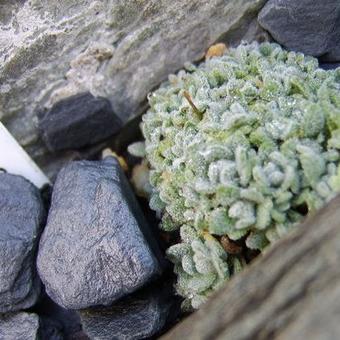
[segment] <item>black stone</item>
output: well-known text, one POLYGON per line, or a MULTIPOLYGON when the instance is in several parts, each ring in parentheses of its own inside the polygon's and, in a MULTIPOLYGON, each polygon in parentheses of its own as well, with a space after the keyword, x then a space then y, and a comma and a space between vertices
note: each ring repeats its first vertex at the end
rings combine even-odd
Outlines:
POLYGON ((322 56, 324 61, 340 61, 340 0, 269 0, 260 12, 258 18, 260 25, 268 31, 277 42, 289 49, 317 57, 322 56))
POLYGON ((340 63, 322 63, 318 65, 320 66, 319 67, 326 70, 332 70, 340 67, 340 63))
POLYGON ((60 101, 54 105, 51 109, 44 113, 39 113, 39 128, 42 138, 50 151, 55 151, 69 149, 76 149, 102 141, 114 134, 118 132, 122 124, 120 120, 112 110, 111 104, 106 98, 100 97, 95 97, 88 92, 75 95, 60 101))
POLYGON ((53 334, 56 339, 59 334, 65 339, 69 339, 76 338, 76 336, 82 329, 81 323, 79 315, 76 311, 72 310, 68 310, 63 308, 55 303, 49 298, 47 294, 42 294, 42 297, 39 302, 35 307, 34 310, 39 316, 42 321, 42 332, 45 334, 52 334, 49 336, 45 336, 46 339, 50 339, 53 334))
POLYGON ((0 315, 0 339, 7 340, 34 340, 39 338, 39 318, 36 314, 23 312, 17 313, 11 313, 0 315))
POLYGON ((39 320, 40 327, 39 328, 39 339, 44 340, 64 340, 65 338, 64 334, 62 332, 62 326, 59 322, 54 319, 46 317, 40 317, 39 320))
POLYGON ((80 311, 80 314, 84 330, 91 339, 102 340, 112 340, 116 339, 123 340, 143 339, 148 338, 156 334, 164 327, 171 312, 172 302, 168 287, 158 287, 154 285, 146 289, 137 292, 116 302, 114 305, 107 307, 98 307, 80 311))
POLYGON ((157 246, 151 234, 127 180, 119 164, 113 157, 104 161, 80 161, 72 162, 61 170, 57 177, 52 195, 51 206, 46 227, 41 238, 37 262, 39 274, 46 287, 47 294, 57 303, 67 309, 81 309, 96 305, 110 305, 116 300, 138 289, 146 283, 161 271, 161 265, 157 258, 157 246))
POLYGON ((40 236, 42 224, 45 219, 45 213, 39 191, 35 186, 20 176, 11 175, 6 173, 0 173, 0 313, 15 311, 31 307, 37 301, 40 291, 41 283, 36 271, 36 267, 35 262, 39 237, 40 236))

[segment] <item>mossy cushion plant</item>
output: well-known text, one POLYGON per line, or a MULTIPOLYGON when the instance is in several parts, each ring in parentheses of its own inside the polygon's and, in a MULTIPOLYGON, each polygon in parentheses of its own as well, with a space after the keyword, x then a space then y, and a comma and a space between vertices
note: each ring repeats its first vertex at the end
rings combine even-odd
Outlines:
POLYGON ((176 286, 178 293, 184 297, 183 308, 196 308, 207 299, 208 295, 235 272, 241 270, 244 260, 241 255, 230 254, 221 241, 223 237, 232 241, 243 240, 248 248, 261 250, 296 226, 309 213, 316 210, 333 197, 340 188, 340 69, 326 71, 318 68, 317 60, 299 53, 286 51, 276 44, 265 43, 261 44, 254 43, 230 49, 221 57, 214 57, 196 66, 190 64, 176 75, 169 76, 169 80, 149 96, 150 110, 143 116, 142 129, 146 144, 138 143, 130 147, 131 152, 142 156, 144 145, 146 159, 149 165, 151 186, 150 205, 161 217, 161 228, 169 232, 179 229, 181 241, 167 249, 168 257, 173 261, 178 278, 176 286))

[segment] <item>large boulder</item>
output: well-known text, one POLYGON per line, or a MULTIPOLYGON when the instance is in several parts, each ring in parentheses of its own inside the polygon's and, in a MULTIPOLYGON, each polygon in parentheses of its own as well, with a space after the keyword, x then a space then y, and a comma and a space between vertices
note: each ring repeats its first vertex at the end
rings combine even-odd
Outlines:
POLYGON ((39 274, 46 287, 47 294, 57 303, 67 309, 80 309, 96 305, 107 305, 142 286, 160 272, 160 264, 157 258, 157 246, 149 231, 141 211, 134 197, 128 182, 117 161, 113 157, 102 161, 83 161, 73 162, 61 170, 57 177, 52 195, 52 199, 46 227, 41 238, 37 262, 39 274))
POLYGON ((145 101, 147 93, 165 79, 167 75, 180 69, 185 62, 198 60, 203 56, 206 49, 214 42, 221 39, 229 43, 236 44, 242 39, 253 40, 263 33, 254 29, 257 13, 267 0, 176 0, 170 1, 148 0, 143 1, 131 0, 69 0, 65 1, 55 0, 43 1, 14 1, 0 2, 0 118, 35 159, 44 164, 47 151, 37 136, 37 112, 44 107, 49 107, 58 100, 80 92, 89 91, 94 95, 108 98, 112 103, 114 112, 119 113, 124 123, 132 115, 138 113, 145 101))
POLYGON ((340 2, 336 0, 269 0, 260 12, 258 18, 259 22, 272 36, 277 42, 289 49, 317 57, 321 56, 323 60, 330 61, 340 61, 340 2))
POLYGON ((31 307, 37 300, 40 293, 40 280, 37 274, 35 264, 38 242, 45 216, 43 204, 38 189, 22 177, 5 173, 0 173, 0 313, 15 311, 31 307))
POLYGON ((0 315, 0 339, 7 340, 39 340, 39 316, 33 313, 20 312, 18 313, 11 313, 0 315))

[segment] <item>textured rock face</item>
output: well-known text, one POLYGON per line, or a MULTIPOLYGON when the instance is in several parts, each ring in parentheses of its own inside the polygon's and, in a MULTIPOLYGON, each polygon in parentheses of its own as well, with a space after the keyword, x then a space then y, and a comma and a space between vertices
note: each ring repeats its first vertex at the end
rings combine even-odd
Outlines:
POLYGON ((275 40, 287 48, 318 57, 322 56, 325 61, 340 61, 340 2, 337 0, 326 0, 322 1, 314 0, 269 0, 259 14, 258 18, 261 25, 268 30, 275 40))
POLYGON ((107 99, 100 97, 95 97, 88 92, 69 97, 58 102, 52 108, 46 112, 41 114, 39 118, 39 128, 43 139, 49 150, 54 151, 69 149, 75 149, 96 143, 103 140, 117 132, 121 128, 121 123, 112 110, 110 103, 107 99))
POLYGON ((38 315, 31 313, 22 312, 18 313, 12 313, 0 315, 0 339, 9 340, 34 340, 38 339, 39 319, 38 315))
POLYGON ((160 331, 164 325, 168 316, 171 304, 165 294, 158 288, 143 292, 139 292, 132 295, 119 301, 112 306, 103 308, 101 307, 93 309, 84 310, 80 312, 82 323, 85 331, 90 338, 94 340, 110 340, 115 339, 124 340, 143 339, 148 338, 160 331))
POLYGON ((33 185, 20 176, 16 176, 3 173, 0 173, 0 285, 0 313, 19 310, 30 307, 36 302, 40 292, 40 281, 37 275, 35 265, 36 252, 41 225, 44 219, 45 214, 39 192, 33 185))
POLYGON ((0 117, 9 128, 35 159, 43 161, 46 150, 37 137, 37 123, 36 114, 40 108, 53 105, 58 99, 89 90, 93 95, 106 97, 111 101, 114 110, 125 121, 139 110, 148 92, 162 81, 168 74, 181 68, 184 62, 200 59, 208 46, 220 38, 234 44, 244 37, 249 40, 254 39, 254 34, 262 33, 253 29, 254 19, 266 0, 216 0, 208 2, 204 0, 180 0, 170 1, 148 0, 144 1, 130 0, 84 0, 80 1, 70 0, 65 1, 53 0, 46 2, 36 0, 0 3, 0 117))
POLYGON ((108 160, 95 162, 83 161, 71 163, 60 171, 55 184, 47 224, 41 239, 37 263, 40 276, 46 287, 47 294, 57 303, 67 309, 80 309, 96 305, 108 305, 119 298, 135 290, 143 285, 160 271, 160 265, 149 245, 154 241, 148 231, 144 219, 127 181, 117 161, 112 158, 108 160))

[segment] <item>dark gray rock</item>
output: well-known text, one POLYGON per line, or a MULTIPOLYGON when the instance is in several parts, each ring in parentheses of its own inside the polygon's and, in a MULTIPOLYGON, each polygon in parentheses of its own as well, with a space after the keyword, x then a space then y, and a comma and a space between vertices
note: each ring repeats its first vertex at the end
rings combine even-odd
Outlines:
POLYGON ((260 12, 258 18, 260 25, 267 30, 277 42, 292 50, 301 52, 318 57, 323 56, 323 59, 329 61, 340 61, 340 2, 336 0, 269 0, 260 12))
POLYGON ((30 307, 36 302, 40 292, 40 281, 37 275, 35 263, 38 241, 45 215, 43 204, 38 189, 22 177, 0 172, 0 313, 15 311, 30 307))
POLYGON ((57 339, 59 335, 64 339, 77 339, 76 336, 82 329, 81 323, 79 315, 76 311, 72 310, 68 310, 63 308, 55 303, 45 294, 44 294, 37 305, 35 307, 35 312, 38 314, 42 321, 41 333, 48 334, 44 337, 49 340, 54 336, 57 339))
POLYGON ((322 63, 318 66, 321 68, 326 70, 330 70, 335 69, 340 67, 340 63, 322 63))
POLYGON ((0 315, 0 339, 5 340, 35 340, 39 338, 39 333, 38 335, 39 327, 39 318, 36 314, 23 312, 17 313, 12 313, 0 315))
POLYGON ((57 303, 67 309, 80 309, 96 305, 109 305, 114 301, 142 286, 160 272, 160 265, 155 254, 157 250, 155 242, 149 231, 141 211, 132 192, 128 182, 119 165, 115 159, 111 158, 104 161, 79 161, 73 162, 61 170, 57 177, 52 195, 51 206, 46 227, 41 238, 37 262, 39 274, 46 287, 47 294, 57 303))
POLYGON ((50 151, 55 151, 67 149, 75 149, 94 144, 104 140, 108 137, 118 132, 122 124, 119 118, 114 114, 109 100, 101 97, 95 97, 88 92, 69 97, 58 102, 49 110, 39 115, 39 129, 43 139, 50 151))
POLYGON ((84 330, 92 340, 112 340, 116 339, 123 340, 143 339, 151 337, 160 331, 164 326, 169 316, 171 305, 169 290, 159 287, 153 286, 145 290, 137 292, 116 302, 113 306, 107 307, 100 307, 88 309, 80 311, 80 314, 84 330))
POLYGON ((64 340, 65 338, 64 334, 62 332, 62 326, 59 322, 54 319, 46 317, 40 317, 39 319, 40 323, 39 332, 39 339, 44 340, 64 340))

